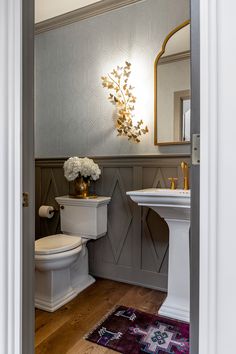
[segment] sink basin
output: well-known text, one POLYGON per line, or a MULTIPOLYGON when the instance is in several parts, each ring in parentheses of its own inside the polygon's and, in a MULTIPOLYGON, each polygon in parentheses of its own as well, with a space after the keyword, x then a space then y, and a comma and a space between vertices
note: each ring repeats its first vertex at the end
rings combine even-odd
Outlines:
POLYGON ((141 206, 146 206, 152 209, 164 218, 179 218, 183 220, 190 220, 190 197, 191 193, 190 190, 177 189, 173 190, 169 189, 151 188, 147 189, 126 192, 128 196, 129 195, 134 202, 141 206))
POLYGON ((126 193, 129 195, 134 195, 138 194, 143 195, 149 195, 154 196, 158 195, 171 196, 188 196, 190 195, 190 190, 178 189, 174 189, 156 188, 147 188, 149 189, 145 189, 134 191, 130 191, 126 193))
POLYGON ((166 299, 159 311, 160 315, 189 322, 190 300, 190 271, 189 248, 190 211, 191 194, 190 190, 174 189, 176 190, 152 188, 127 192, 131 199, 139 205, 149 207, 152 209, 163 218, 164 218, 169 228, 169 253, 168 276, 168 291, 166 299))
POLYGON ((172 205, 182 207, 189 207, 190 205, 190 190, 177 189, 173 190, 169 189, 153 188, 148 188, 150 189, 146 189, 126 192, 128 196, 129 195, 133 201, 139 204, 139 205, 143 205, 148 204, 149 207, 150 203, 152 205, 164 205, 168 206, 168 204, 172 206, 172 205))

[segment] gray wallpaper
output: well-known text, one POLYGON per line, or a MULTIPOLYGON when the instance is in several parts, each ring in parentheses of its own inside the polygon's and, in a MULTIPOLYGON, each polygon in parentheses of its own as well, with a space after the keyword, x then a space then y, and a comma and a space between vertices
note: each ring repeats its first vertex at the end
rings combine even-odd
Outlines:
POLYGON ((146 0, 135 4, 44 33, 36 35, 36 117, 35 127, 36 157, 65 157, 75 155, 85 156, 128 155, 176 153, 189 153, 189 146, 156 147, 153 143, 153 67, 155 58, 165 37, 173 28, 189 18, 189 0, 146 0), (149 128, 149 134, 143 137, 141 143, 135 144, 122 137, 117 137, 114 126, 115 109, 107 99, 108 92, 102 88, 100 77, 112 70, 115 66, 123 64, 126 59, 132 63, 132 73, 130 81, 135 88, 137 99, 135 115, 138 119, 142 118, 149 128))

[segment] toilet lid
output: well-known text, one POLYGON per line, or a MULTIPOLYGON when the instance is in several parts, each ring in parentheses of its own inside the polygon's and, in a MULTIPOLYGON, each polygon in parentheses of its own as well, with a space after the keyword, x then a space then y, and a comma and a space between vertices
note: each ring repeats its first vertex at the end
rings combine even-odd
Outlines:
POLYGON ((55 234, 57 235, 53 235, 41 238, 35 241, 35 254, 53 254, 67 251, 75 248, 81 245, 82 241, 81 237, 77 236, 73 236, 62 234, 55 234))

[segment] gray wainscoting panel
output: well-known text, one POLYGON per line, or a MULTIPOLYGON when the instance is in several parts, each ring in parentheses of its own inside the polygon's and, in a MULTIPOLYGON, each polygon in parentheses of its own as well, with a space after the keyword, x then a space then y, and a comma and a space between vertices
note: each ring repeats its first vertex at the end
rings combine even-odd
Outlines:
MULTIPOLYGON (((168 255, 168 228, 165 221, 148 208, 140 208, 126 195, 126 191, 151 187, 160 187, 164 188, 168 186, 168 177, 178 177, 179 188, 183 187, 180 166, 182 160, 189 162, 189 156, 161 156, 155 157, 151 156, 129 157, 119 157, 94 158, 102 170, 102 176, 96 183, 96 191, 98 195, 111 196, 111 201, 108 208, 108 231, 106 236, 98 240, 89 242, 90 273, 96 276, 134 284, 139 284, 146 287, 165 291, 167 287, 168 255)), ((36 159, 36 210, 43 204, 57 206, 55 200, 56 196, 68 194, 74 187, 65 180, 62 167, 65 159, 36 159)), ((36 212, 36 238, 60 232, 60 224, 59 211, 52 219, 40 219, 36 212)))

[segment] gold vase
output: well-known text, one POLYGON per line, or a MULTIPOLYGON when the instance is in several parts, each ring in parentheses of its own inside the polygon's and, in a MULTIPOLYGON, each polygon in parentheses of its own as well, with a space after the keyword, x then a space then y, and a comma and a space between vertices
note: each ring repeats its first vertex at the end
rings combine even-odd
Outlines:
POLYGON ((90 180, 88 178, 84 178, 80 176, 81 177, 77 177, 74 182, 75 191, 75 195, 78 199, 79 198, 85 199, 89 197, 89 190, 90 180))

